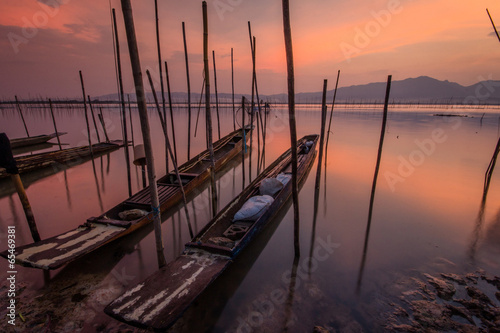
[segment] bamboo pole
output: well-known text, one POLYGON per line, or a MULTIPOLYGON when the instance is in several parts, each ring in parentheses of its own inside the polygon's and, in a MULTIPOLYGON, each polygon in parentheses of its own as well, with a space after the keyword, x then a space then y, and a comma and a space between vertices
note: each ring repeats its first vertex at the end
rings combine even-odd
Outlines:
POLYGON ((187 41, 185 29, 185 24, 183 21, 182 24, 183 38, 185 58, 186 70, 187 84, 188 102, 187 100, 188 106, 188 131, 187 136, 188 134, 187 155, 187 160, 190 160, 191 138, 191 87, 190 82, 189 65, 188 58, 187 41))
MULTIPOLYGON (((174 156, 168 135, 166 133, 166 145, 171 158, 174 169, 178 183, 182 194, 183 200, 184 205, 183 205, 190 234, 191 238, 194 238, 194 234, 192 228, 190 220, 189 213, 187 209, 187 201, 186 196, 178 168, 177 163, 177 158, 174 156)), ((154 86, 154 85, 150 74, 148 70, 147 73, 150 85, 154 98, 156 107, 159 114, 161 115, 160 107, 154 86)), ((166 128, 166 122, 165 120, 164 128, 166 128)))
POLYGON ((99 143, 101 142, 99 132, 98 130, 96 121, 93 108, 90 97, 90 95, 87 95, 88 101, 90 108, 91 114, 93 121, 93 122, 97 137, 99 143))
MULTIPOLYGON (((163 116, 166 122, 167 115, 166 117, 166 105, 164 85, 163 81, 162 64, 159 29, 159 22, 158 7, 157 0, 155 0, 155 18, 156 36, 157 50, 158 62, 158 66, 160 82, 160 87, 161 91, 163 116)), ((168 156, 167 147, 165 147, 166 151, 165 150, 166 168, 167 175, 169 171, 169 161, 168 156)))
POLYGON ((295 257, 300 257, 299 228, 299 210, 297 172, 297 139, 295 113, 295 98, 294 75, 293 50, 292 42, 290 16, 289 5, 289 0, 282 0, 284 33, 287 67, 288 97, 289 120, 291 143, 292 165, 292 192, 294 212, 294 243, 295 257))
POLYGON ((232 87, 232 102, 233 120, 233 130, 236 130, 236 125, 235 106, 235 102, 234 83, 234 63, 233 52, 233 48, 231 48, 231 69, 232 87))
POLYGON ((93 158, 93 151, 92 146, 90 129, 88 117, 88 112, 87 107, 85 90, 83 78, 81 69, 79 72, 81 85, 83 94, 83 98, 85 114, 85 118, 86 122, 88 139, 89 144, 89 148, 91 156, 92 160, 93 158))
POLYGON ((358 279, 357 284, 356 293, 359 294, 361 287, 364 270, 367 254, 369 238, 371 226, 372 216, 377 182, 382 153, 387 121, 388 107, 390 93, 391 87, 392 75, 389 75, 387 81, 385 100, 384 105, 382 125, 376 164, 373 180, 370 199, 368 217, 367 225, 365 235, 364 245, 362 258, 360 267, 358 275, 358 279))
POLYGON ((101 106, 100 109, 100 114, 99 112, 98 117, 100 121, 103 128, 104 133, 106 138, 106 142, 108 142, 110 141, 108 135, 104 120, 101 106))
POLYGON ((325 162, 326 164, 326 159, 328 146, 330 133, 331 129, 331 125, 333 116, 334 104, 335 106, 337 92, 340 74, 340 70, 338 70, 337 78, 333 97, 331 110, 330 114, 329 123, 327 134, 326 144, 325 151, 325 162))
MULTIPOLYGON (((174 121, 173 108, 172 101, 170 84, 168 66, 166 60, 164 63, 165 65, 167 88, 169 103, 169 107, 171 122, 172 134, 173 140, 172 138, 174 153, 175 159, 175 163, 178 163, 177 154, 176 143, 175 126, 174 121)), ((166 116, 164 112, 164 117, 166 122, 166 116)))
POLYGON ((51 99, 49 99, 49 104, 52 118, 53 122, 54 128, 56 135, 60 151, 61 149, 62 151, 62 146, 60 140, 59 134, 57 128, 56 122, 53 110, 53 105, 51 99))
POLYGON ((217 215, 216 214, 217 208, 217 193, 215 183, 215 169, 214 154, 212 138, 212 121, 210 103, 210 78, 209 74, 208 53, 208 23, 207 2, 203 0, 202 4, 203 18, 203 43, 204 65, 205 90, 206 118, 207 138, 208 148, 210 156, 211 168, 210 176, 211 180, 212 202, 212 208, 213 216, 217 215))
POLYGON ((203 80, 202 87, 200 95, 200 99, 198 105, 198 109, 196 121, 195 128, 194 138, 195 137, 197 136, 197 131, 199 118, 201 110, 202 101, 203 99, 203 95, 205 87, 205 80, 203 80))
POLYGON ((17 95, 15 95, 15 99, 19 114, 20 114, 25 130, 28 137, 30 137, 30 135, 26 124, 22 110, 19 103, 17 95))
POLYGON ((133 127, 132 112, 131 108, 130 97, 128 93, 127 96, 128 104, 129 114, 129 118, 131 130, 131 134, 132 144, 133 148, 135 146, 134 133, 133 127))
POLYGON ((3 152, 0 155, 0 167, 5 168, 7 173, 10 174, 15 187, 24 210, 25 214, 32 237, 35 242, 39 242, 41 239, 39 234, 37 228, 33 212, 31 207, 21 179, 19 175, 19 171, 17 167, 16 162, 13 156, 11 148, 10 141, 5 133, 0 133, 0 150, 3 152))
POLYGON ((246 97, 242 96, 242 102, 241 106, 242 114, 242 123, 243 135, 243 139, 242 156, 242 191, 245 187, 245 164, 244 162, 245 156, 247 149, 246 140, 245 119, 245 98, 246 97))
POLYGON ((488 9, 486 9, 488 16, 491 22, 494 29, 496 35, 499 41, 500 41, 500 36, 495 25, 493 20, 490 14, 488 9))
POLYGON ((147 162, 149 183, 154 221, 155 236, 158 264, 160 268, 166 265, 166 261, 163 252, 163 245, 161 231, 161 224, 156 176, 154 161, 147 110, 146 100, 142 78, 141 68, 132 11, 130 0, 121 0, 122 8, 125 24, 133 74, 137 97, 137 101, 141 123, 141 127, 147 162))
POLYGON ((324 82, 322 99, 321 120, 320 146, 319 150, 318 165, 317 169, 315 186, 317 191, 319 191, 320 184, 321 170, 323 154, 324 142, 325 142, 324 137, 325 135, 326 119, 327 110, 326 101, 327 85, 327 81, 325 78, 324 82))
POLYGON ((125 156, 125 160, 127 168, 128 192, 130 197, 132 195, 131 178, 130 164, 129 147, 127 126, 124 94, 121 65, 120 46, 117 26, 115 9, 112 10, 113 17, 115 37, 115 41, 117 62, 117 67, 119 83, 119 87, 121 106, 121 111, 123 126, 123 135, 125 156))
POLYGON ((214 81, 214 85, 216 102, 216 110, 218 129, 218 139, 222 138, 221 137, 220 121, 219 112, 218 94, 217 79, 216 63, 215 56, 215 52, 213 49, 212 53, 213 57, 214 81))

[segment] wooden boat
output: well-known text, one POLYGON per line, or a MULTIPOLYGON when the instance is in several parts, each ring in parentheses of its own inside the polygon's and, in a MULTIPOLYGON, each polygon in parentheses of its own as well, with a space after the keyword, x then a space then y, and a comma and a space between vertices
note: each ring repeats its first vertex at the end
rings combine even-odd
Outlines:
POLYGON ((59 133, 54 133, 46 135, 41 135, 29 137, 11 139, 10 141, 11 147, 12 149, 29 146, 45 143, 54 138, 67 134, 66 132, 57 132, 59 133))
MULTIPOLYGON (((289 180, 283 188, 273 195, 274 201, 266 208, 261 211, 262 215, 253 221, 239 221, 233 222, 233 218, 250 198, 255 198, 259 193, 261 184, 265 179, 273 178, 282 173, 286 175, 291 173, 291 150, 288 150, 267 168, 237 197, 233 200, 187 244, 183 254, 142 282, 127 291, 108 305, 104 311, 113 318, 137 327, 161 331, 167 330, 198 297, 237 257, 242 250, 260 233, 291 197, 293 183, 289 180)), ((310 135, 298 140, 298 182, 302 183, 313 163, 317 151, 315 151, 318 135, 310 135)))
MULTIPOLYGON (((146 187, 100 216, 90 218, 82 225, 75 229, 39 242, 16 248, 16 262, 24 266, 45 269, 56 269, 99 248, 108 243, 131 233, 153 221, 153 214, 150 198, 150 188, 146 187), (146 215, 127 221, 120 219, 119 213, 139 208, 146 215)), ((211 164, 208 151, 204 151, 179 167, 180 176, 184 186, 184 192, 188 194, 198 188, 210 175, 209 168, 211 164)), ((241 152, 243 145, 243 138, 247 139, 250 128, 235 130, 223 138, 214 143, 215 167, 217 171, 221 169, 233 158, 241 152)), ((165 211, 182 200, 182 194, 175 173, 171 173, 157 180, 160 208, 160 212, 165 211)), ((0 253, 2 257, 7 257, 8 252, 0 253)))
MULTIPOLYGON (((89 146, 82 146, 71 148, 41 153, 30 155, 20 156, 15 158, 18 169, 20 174, 49 167, 57 167, 72 162, 78 161, 89 156, 91 156, 89 146)), ((123 146, 123 141, 119 140, 113 140, 113 141, 101 143, 93 144, 92 149, 93 154, 100 154, 118 149, 123 146)), ((0 178, 9 177, 4 168, 0 168, 0 178)))

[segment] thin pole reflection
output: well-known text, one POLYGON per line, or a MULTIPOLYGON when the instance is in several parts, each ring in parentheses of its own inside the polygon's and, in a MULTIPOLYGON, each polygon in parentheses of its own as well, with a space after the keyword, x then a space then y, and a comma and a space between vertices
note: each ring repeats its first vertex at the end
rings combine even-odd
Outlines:
POLYGON ((469 258, 473 263, 475 260, 476 252, 481 232, 484 222, 485 207, 492 176, 495 168, 498 155, 500 151, 500 138, 499 138, 493 155, 485 174, 482 198, 478 215, 476 221, 474 229, 472 234, 471 243, 469 247, 469 258))

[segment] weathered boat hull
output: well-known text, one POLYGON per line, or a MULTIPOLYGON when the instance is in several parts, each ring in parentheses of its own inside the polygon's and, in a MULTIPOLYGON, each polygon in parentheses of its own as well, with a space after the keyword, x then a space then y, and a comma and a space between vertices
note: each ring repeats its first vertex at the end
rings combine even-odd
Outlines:
MULTIPOLYGON (((81 146, 79 147, 71 148, 60 150, 24 156, 22 156, 15 158, 19 173, 21 174, 49 167, 53 167, 58 168, 58 166, 83 159, 91 155, 89 146, 81 146)), ((123 146, 123 141, 119 140, 116 140, 105 143, 100 143, 92 145, 92 149, 93 153, 98 154, 115 150, 123 146)), ((4 168, 0 168, 0 178, 8 177, 9 175, 4 168)))
MULTIPOLYGON (((98 217, 89 218, 86 223, 75 229, 59 235, 31 244, 16 248, 16 262, 24 266, 43 269, 56 269, 93 251, 108 243, 132 233, 153 221, 153 214, 150 203, 149 186, 98 217), (129 209, 142 209, 148 212, 147 215, 131 221, 123 221, 118 218, 118 213, 129 209)), ((210 173, 208 167, 210 163, 206 158, 209 152, 203 152, 178 168, 182 177, 190 180, 184 187, 184 191, 188 195, 205 182, 210 173), (185 172, 186 171, 201 171, 196 174, 185 172), (207 168, 201 169, 204 164, 207 168)), ((244 130, 236 130, 215 143, 213 148, 217 150, 218 159, 215 164, 217 171, 221 169, 233 158, 241 152, 243 145, 243 136, 239 136, 244 130)), ((158 184, 160 196, 160 212, 164 211, 181 201, 182 195, 180 188, 175 182, 173 175, 169 174, 159 179, 158 184)), ((0 253, 2 257, 7 257, 7 251, 0 253)))
MULTIPOLYGON (((116 319, 138 327, 152 329, 156 331, 163 331, 169 328, 184 312, 187 308, 233 261, 244 248, 260 233, 287 202, 291 195, 291 181, 285 186, 277 196, 275 200, 247 232, 239 243, 231 248, 209 244, 203 241, 209 236, 222 234, 219 225, 226 227, 221 221, 231 219, 234 214, 245 201, 255 193, 263 179, 286 170, 291 160, 289 151, 275 161, 259 176, 236 198, 223 209, 219 213, 190 243, 186 244, 186 249, 181 256, 109 304, 105 309, 105 313, 116 319)), ((308 136, 304 138, 314 140, 314 145, 309 153, 299 163, 298 168, 299 184, 304 181, 314 161, 317 136, 308 136)), ((303 143, 304 139, 298 141, 303 143)))

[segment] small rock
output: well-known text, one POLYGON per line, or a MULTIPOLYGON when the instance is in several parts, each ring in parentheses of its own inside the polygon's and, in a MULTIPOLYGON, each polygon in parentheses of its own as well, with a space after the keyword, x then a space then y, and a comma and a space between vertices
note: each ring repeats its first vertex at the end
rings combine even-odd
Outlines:
POLYGON ((468 286, 466 287, 467 293, 471 298, 472 298, 480 301, 485 303, 493 305, 493 304, 487 295, 485 294, 477 288, 468 286))
POLYGON ((315 326, 313 330, 313 333, 330 333, 331 331, 321 326, 315 326))
POLYGON ((478 280, 479 277, 476 274, 472 273, 468 273, 465 278, 469 281, 473 283, 473 284, 477 284, 478 280))
POLYGON ((456 315, 466 319, 469 322, 474 325, 475 325, 472 316, 466 308, 460 307, 455 306, 451 304, 448 304, 446 305, 449 310, 451 310, 452 315, 456 315))
POLYGON ((487 276, 484 274, 480 277, 488 283, 492 285, 497 287, 498 290, 500 290, 500 278, 496 276, 492 278, 492 277, 487 276))
POLYGON ((455 287, 452 284, 440 279, 434 277, 428 274, 424 274, 427 278, 429 283, 435 288, 439 297, 445 300, 451 300, 456 291, 455 287))
POLYGON ((466 285, 466 281, 460 276, 456 274, 449 274, 441 273, 441 276, 446 279, 457 283, 460 285, 466 285))

